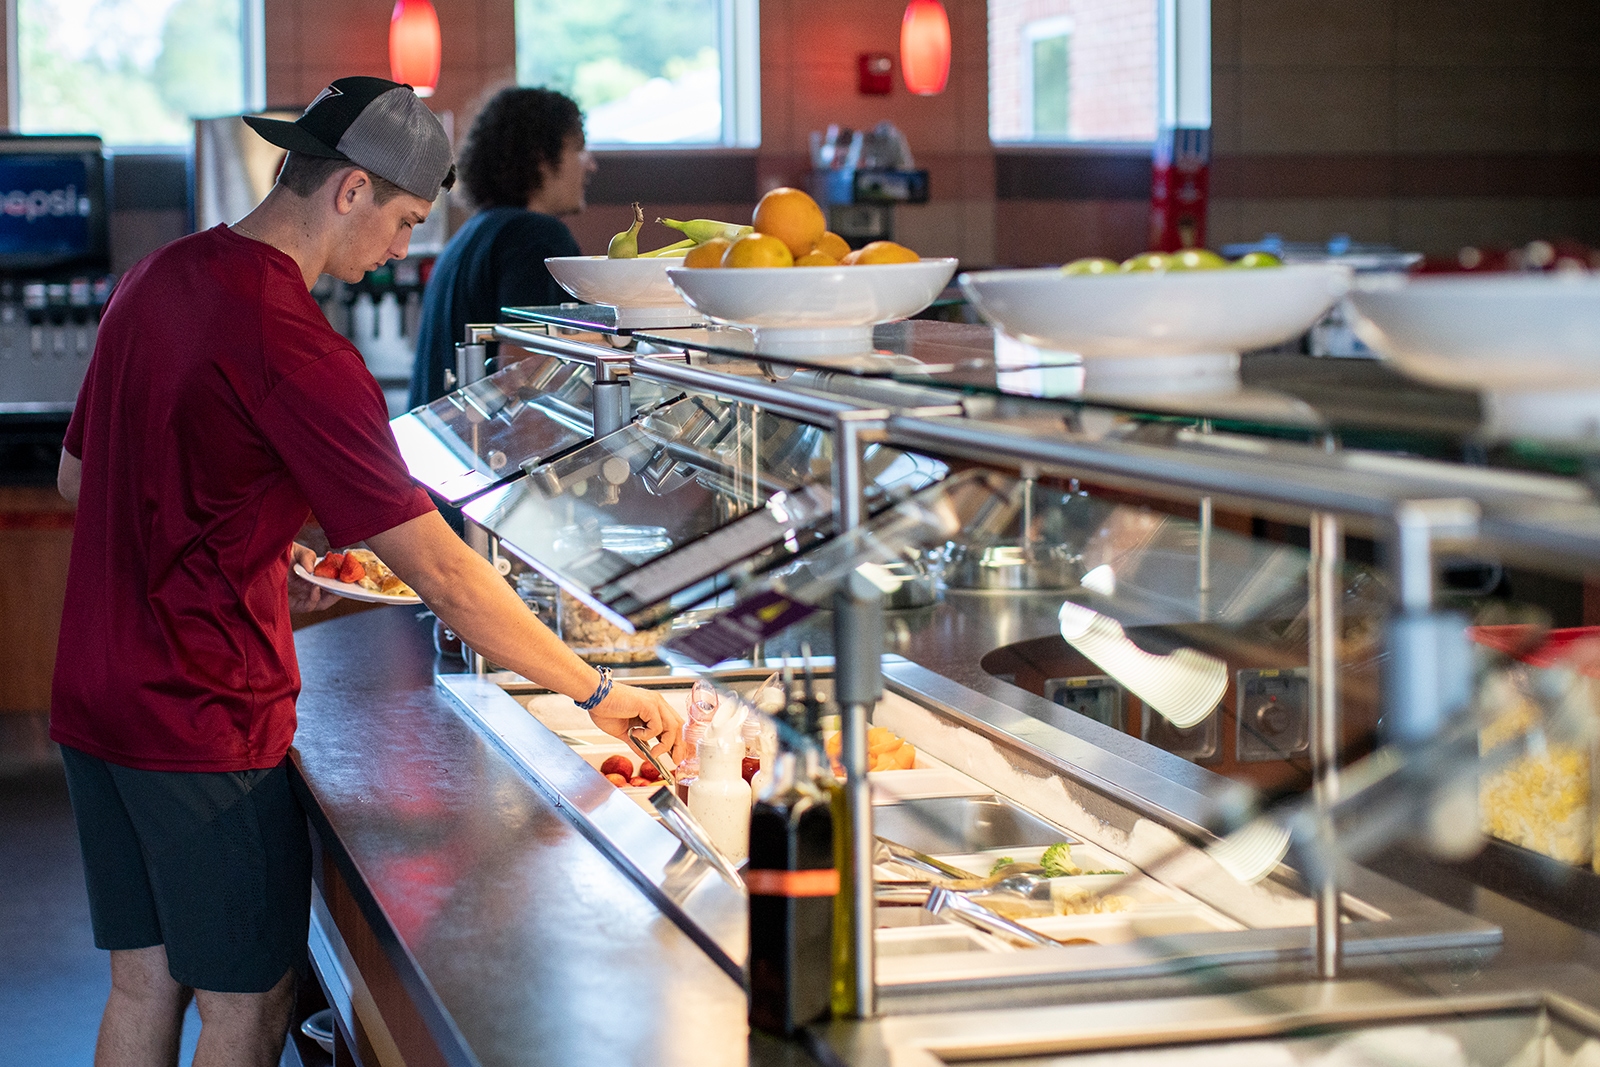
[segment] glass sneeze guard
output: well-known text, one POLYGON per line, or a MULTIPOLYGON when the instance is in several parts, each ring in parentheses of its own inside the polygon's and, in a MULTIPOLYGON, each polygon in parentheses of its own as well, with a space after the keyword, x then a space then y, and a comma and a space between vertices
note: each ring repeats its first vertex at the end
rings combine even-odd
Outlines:
MULTIPOLYGON (((648 626, 719 593, 743 575, 761 571, 793 557, 832 532, 831 436, 820 428, 710 396, 689 396, 666 405, 618 431, 529 471, 528 477, 485 494, 466 506, 467 516, 500 537, 502 546, 548 576, 574 597, 624 629, 648 626)), ((869 512, 943 478, 946 465, 922 456, 876 445, 867 448, 863 461, 869 512)))
MULTIPOLYGON (((451 504, 460 504, 499 483, 518 476, 526 468, 562 454, 592 437, 592 370, 548 356, 532 356, 395 419, 390 423, 406 462, 416 480, 451 504)), ((648 410, 660 403, 666 394, 649 382, 641 382, 629 394, 636 410, 648 410)))

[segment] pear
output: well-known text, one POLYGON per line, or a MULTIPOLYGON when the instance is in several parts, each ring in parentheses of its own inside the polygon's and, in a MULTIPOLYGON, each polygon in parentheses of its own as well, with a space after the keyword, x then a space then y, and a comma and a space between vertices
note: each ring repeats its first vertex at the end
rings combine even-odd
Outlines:
POLYGON ((655 222, 681 231, 696 244, 702 243, 715 237, 720 237, 731 242, 754 231, 752 226, 729 223, 706 219, 698 219, 683 221, 659 218, 655 222))
POLYGON ((611 259, 638 258, 638 232, 644 221, 641 205, 636 202, 632 205, 635 217, 633 223, 628 229, 618 233, 611 238, 608 247, 607 257, 611 259))

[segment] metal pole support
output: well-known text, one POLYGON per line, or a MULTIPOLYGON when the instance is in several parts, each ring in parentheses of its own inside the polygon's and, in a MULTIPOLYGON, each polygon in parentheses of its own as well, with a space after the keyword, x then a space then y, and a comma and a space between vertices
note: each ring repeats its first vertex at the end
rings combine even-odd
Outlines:
POLYGON ((595 379, 592 391, 593 399, 593 437, 598 438, 611 434, 624 427, 631 421, 631 411, 629 379, 625 368, 607 360, 595 362, 595 379))
MULTIPOLYGON (((860 573, 853 571, 834 596, 835 699, 840 711, 841 758, 846 774, 844 797, 850 844, 847 871, 841 871, 841 884, 850 893, 848 942, 851 952, 845 971, 843 996, 836 999, 835 1009, 856 1018, 870 1018, 876 1012, 875 941, 876 912, 872 854, 875 842, 869 784, 867 742, 868 716, 882 694, 882 593, 860 573)), ((881 431, 887 411, 859 410, 841 413, 835 417, 833 445, 834 503, 836 523, 842 533, 858 527, 865 515, 862 448, 865 433, 881 431)))
MULTIPOLYGON (((1339 580, 1339 565, 1342 552, 1342 529, 1338 518, 1328 513, 1312 513, 1310 527, 1309 619, 1310 623, 1310 734, 1314 800, 1319 836, 1331 841, 1331 810, 1339 795, 1338 755, 1341 745, 1341 724, 1338 683, 1338 657, 1342 590, 1339 580)), ((1333 855, 1323 866, 1316 892, 1315 956, 1318 976, 1330 980, 1338 977, 1342 961, 1340 866, 1333 855)))

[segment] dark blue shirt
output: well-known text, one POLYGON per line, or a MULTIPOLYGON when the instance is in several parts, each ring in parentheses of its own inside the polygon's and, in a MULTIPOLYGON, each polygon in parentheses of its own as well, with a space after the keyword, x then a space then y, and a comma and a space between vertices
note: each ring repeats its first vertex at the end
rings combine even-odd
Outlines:
POLYGON ((450 241, 439 257, 425 291, 410 398, 412 408, 445 395, 444 371, 455 366, 454 346, 462 340, 466 324, 499 322, 501 307, 552 305, 573 299, 551 277, 543 261, 548 256, 580 255, 578 246, 567 226, 555 217, 516 208, 491 208, 474 215, 450 241))

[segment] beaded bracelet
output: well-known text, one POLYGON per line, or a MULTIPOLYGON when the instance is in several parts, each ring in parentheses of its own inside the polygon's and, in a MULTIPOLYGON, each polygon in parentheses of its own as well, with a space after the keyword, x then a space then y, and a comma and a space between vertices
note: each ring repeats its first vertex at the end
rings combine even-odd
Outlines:
POLYGON ((600 677, 600 682, 594 693, 585 700, 577 703, 577 707, 585 711, 592 711, 608 696, 612 688, 612 672, 608 667, 601 666, 597 668, 600 677))

